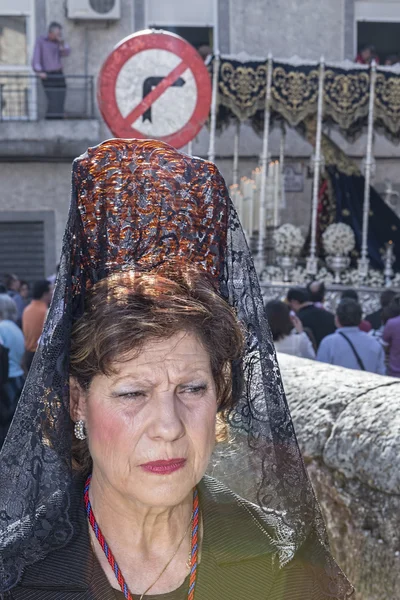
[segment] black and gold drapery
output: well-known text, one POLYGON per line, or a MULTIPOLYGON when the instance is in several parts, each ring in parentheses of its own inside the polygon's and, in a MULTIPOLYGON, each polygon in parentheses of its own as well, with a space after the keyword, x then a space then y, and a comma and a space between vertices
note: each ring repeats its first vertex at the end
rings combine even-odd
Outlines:
POLYGON ((386 136, 396 143, 400 143, 400 73, 389 72, 382 69, 382 71, 378 71, 376 83, 375 118, 375 121, 378 128, 383 131, 386 136))
MULTIPOLYGON (((263 127, 268 60, 252 60, 242 61, 228 57, 221 57, 219 67, 218 104, 218 126, 222 127, 233 119, 243 122, 248 120, 256 131, 260 131, 263 127)), ((371 68, 347 63, 337 66, 326 64, 324 84, 324 122, 336 125, 347 138, 352 140, 363 132, 368 121, 371 68)), ((297 63, 273 61, 271 99, 271 120, 283 119, 292 127, 304 126, 306 120, 317 113, 319 75, 320 67, 318 63, 297 63)), ((376 127, 394 142, 400 143, 400 72, 378 67, 376 85, 375 113, 376 127)))

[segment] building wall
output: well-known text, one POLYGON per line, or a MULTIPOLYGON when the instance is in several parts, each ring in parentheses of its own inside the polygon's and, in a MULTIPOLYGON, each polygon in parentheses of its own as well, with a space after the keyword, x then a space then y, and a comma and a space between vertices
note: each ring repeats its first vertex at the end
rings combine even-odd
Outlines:
POLYGON ((344 4, 343 0, 269 0, 231 0, 231 53, 245 52, 257 56, 264 56, 270 52, 275 56, 286 58, 296 55, 306 58, 317 59, 323 54, 327 60, 342 60, 344 51, 344 4))
MULTIPOLYGON (((70 198, 71 180, 71 164, 67 162, 42 162, 24 163, 23 162, 1 163, 0 192, 0 211, 15 211, 19 213, 26 211, 49 211, 54 214, 55 228, 53 239, 55 248, 53 257, 49 257, 48 264, 53 266, 48 275, 52 272, 60 256, 63 233, 67 218, 70 198)), ((22 220, 20 214, 18 220, 22 220)))

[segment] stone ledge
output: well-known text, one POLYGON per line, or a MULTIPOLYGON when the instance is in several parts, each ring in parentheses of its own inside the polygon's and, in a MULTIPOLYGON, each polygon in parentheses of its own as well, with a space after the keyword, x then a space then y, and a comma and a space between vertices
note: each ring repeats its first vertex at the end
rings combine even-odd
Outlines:
POLYGON ((339 471, 348 478, 356 478, 361 482, 385 493, 400 494, 400 470, 394 468, 400 448, 400 380, 368 373, 350 370, 280 354, 279 359, 286 392, 300 445, 304 456, 309 459, 322 459, 326 466, 339 471))
POLYGON ((79 120, 68 119, 64 120, 45 120, 29 122, 0 122, 0 157, 5 158, 19 159, 40 158, 73 158, 86 150, 88 146, 92 146, 100 143, 100 123, 97 119, 79 120))
POLYGON ((297 436, 310 477, 325 518, 334 555, 356 588, 355 600, 394 600, 400 597, 400 468, 398 462, 400 451, 400 380, 341 368, 281 354, 278 358, 285 388, 297 436))

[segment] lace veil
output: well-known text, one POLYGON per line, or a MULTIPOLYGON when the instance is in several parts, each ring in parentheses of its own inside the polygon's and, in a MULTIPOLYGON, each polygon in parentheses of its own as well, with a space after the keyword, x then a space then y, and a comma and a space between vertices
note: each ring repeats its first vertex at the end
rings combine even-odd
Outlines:
POLYGON ((288 562, 301 546, 306 546, 310 564, 316 555, 321 569, 321 551, 323 557, 322 574, 319 578, 326 597, 345 599, 353 590, 330 554, 323 520, 303 463, 283 389, 271 335, 265 319, 259 283, 241 226, 222 177, 212 163, 180 153, 163 142, 131 140, 109 140, 89 150, 73 163, 71 205, 63 243, 61 261, 53 299, 42 337, 10 430, 0 455, 0 595, 17 584, 25 567, 43 558, 50 552, 68 543, 73 533, 73 526, 68 517, 72 476, 71 469, 72 428, 69 413, 69 343, 71 323, 83 313, 86 289, 119 268, 149 270, 173 259, 189 261, 208 272, 218 283, 221 295, 234 307, 247 332, 247 347, 243 361, 244 385, 241 398, 229 415, 231 442, 216 448, 208 471, 231 487, 233 469, 252 468, 257 484, 247 493, 251 500, 259 505, 276 533, 276 554, 281 566, 288 562))

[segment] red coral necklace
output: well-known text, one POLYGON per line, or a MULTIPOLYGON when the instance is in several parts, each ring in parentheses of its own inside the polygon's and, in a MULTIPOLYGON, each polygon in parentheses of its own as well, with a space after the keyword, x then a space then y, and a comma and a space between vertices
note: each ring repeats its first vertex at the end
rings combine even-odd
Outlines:
MULTIPOLYGON (((175 552, 155 581, 145 591, 141 596, 140 600, 142 599, 161 577, 175 557, 181 545, 187 534, 190 525, 192 526, 191 537, 190 570, 190 574, 188 594, 188 600, 193 600, 197 576, 198 556, 199 511, 199 506, 198 493, 196 488, 193 489, 193 508, 191 520, 188 527, 175 552)), ((84 489, 84 501, 88 519, 95 536, 99 543, 115 575, 122 592, 127 600, 134 600, 133 596, 129 590, 124 577, 118 565, 110 548, 105 539, 97 522, 90 503, 89 494, 91 475, 88 476, 84 489)))

